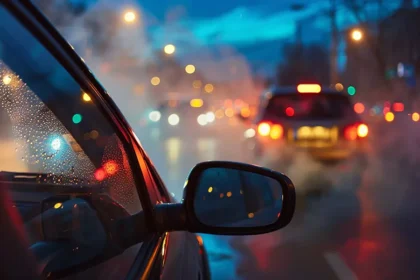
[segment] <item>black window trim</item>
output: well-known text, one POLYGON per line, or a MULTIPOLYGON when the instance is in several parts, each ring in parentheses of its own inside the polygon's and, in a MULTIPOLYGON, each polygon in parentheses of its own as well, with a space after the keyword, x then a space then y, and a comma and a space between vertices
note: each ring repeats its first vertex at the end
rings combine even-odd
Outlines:
MULTIPOLYGON (((1 3, 32 35, 38 39, 41 43, 62 65, 82 88, 92 94, 92 98, 104 116, 115 130, 124 147, 127 152, 127 156, 132 170, 136 188, 147 221, 147 225, 154 228, 154 221, 153 208, 148 191, 146 182, 137 156, 137 151, 145 160, 147 157, 133 133, 131 128, 116 105, 82 60, 68 43, 38 9, 34 4, 29 1, 18 1, 6 0, 1 3)), ((140 275, 144 275, 151 261, 154 261, 153 254, 160 247, 161 242, 152 239, 149 241, 144 241, 127 275, 127 279, 140 275), (152 253, 150 248, 154 248, 152 253)))

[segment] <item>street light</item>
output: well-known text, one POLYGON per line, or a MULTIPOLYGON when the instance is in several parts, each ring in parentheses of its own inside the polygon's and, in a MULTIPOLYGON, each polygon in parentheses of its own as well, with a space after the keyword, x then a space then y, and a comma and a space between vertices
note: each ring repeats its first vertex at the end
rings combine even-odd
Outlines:
POLYGON ((164 52, 169 55, 173 54, 175 52, 176 48, 173 44, 167 44, 164 48, 164 52))
POLYGON ((128 23, 130 23, 134 22, 136 18, 136 14, 133 11, 129 10, 131 11, 126 11, 124 14, 124 21, 128 23))
POLYGON ((363 38, 363 34, 361 30, 357 29, 354 29, 351 33, 351 38, 355 41, 359 41, 363 38))

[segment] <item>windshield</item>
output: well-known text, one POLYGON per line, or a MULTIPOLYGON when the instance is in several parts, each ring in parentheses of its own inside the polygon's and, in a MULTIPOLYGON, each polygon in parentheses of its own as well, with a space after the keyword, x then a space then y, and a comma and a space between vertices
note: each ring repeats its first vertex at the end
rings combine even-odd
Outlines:
POLYGON ((271 117, 288 118, 292 120, 297 120, 342 119, 349 116, 353 116, 354 112, 349 99, 348 96, 327 94, 299 94, 283 94, 272 97, 269 101, 265 111, 265 117, 271 117))

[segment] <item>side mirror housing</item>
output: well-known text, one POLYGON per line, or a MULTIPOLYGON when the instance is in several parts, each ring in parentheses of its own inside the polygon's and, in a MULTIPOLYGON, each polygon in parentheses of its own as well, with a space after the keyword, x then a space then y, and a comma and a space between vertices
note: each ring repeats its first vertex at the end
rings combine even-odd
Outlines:
POLYGON ((192 169, 185 187, 183 206, 185 212, 187 229, 192 232, 226 235, 248 235, 265 233, 277 230, 289 224, 293 216, 295 207, 295 194, 294 185, 288 177, 280 173, 261 167, 242 163, 222 161, 210 161, 198 164, 192 169))

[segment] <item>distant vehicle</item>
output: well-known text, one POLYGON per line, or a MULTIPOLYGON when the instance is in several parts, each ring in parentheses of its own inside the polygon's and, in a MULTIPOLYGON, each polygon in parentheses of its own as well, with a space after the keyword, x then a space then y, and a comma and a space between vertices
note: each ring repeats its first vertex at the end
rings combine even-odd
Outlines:
POLYGON ((256 159, 268 154, 278 159, 282 166, 289 165, 293 162, 296 151, 304 151, 317 161, 323 163, 335 163, 353 158, 364 159, 363 153, 365 152, 369 130, 368 126, 361 120, 359 115, 354 110, 353 105, 348 95, 316 84, 302 84, 295 87, 288 87, 272 88, 264 93, 261 98, 257 116, 252 125, 244 134, 247 143, 254 153, 256 159))
POLYGON ((172 135, 179 133, 184 133, 178 128, 188 128, 190 131, 197 132, 192 130, 193 128, 197 129, 206 128, 206 129, 214 123, 216 118, 212 109, 206 102, 199 98, 186 99, 171 99, 160 102, 155 109, 150 112, 148 117, 149 119, 149 124, 153 126, 157 126, 161 128, 163 132, 172 135))

